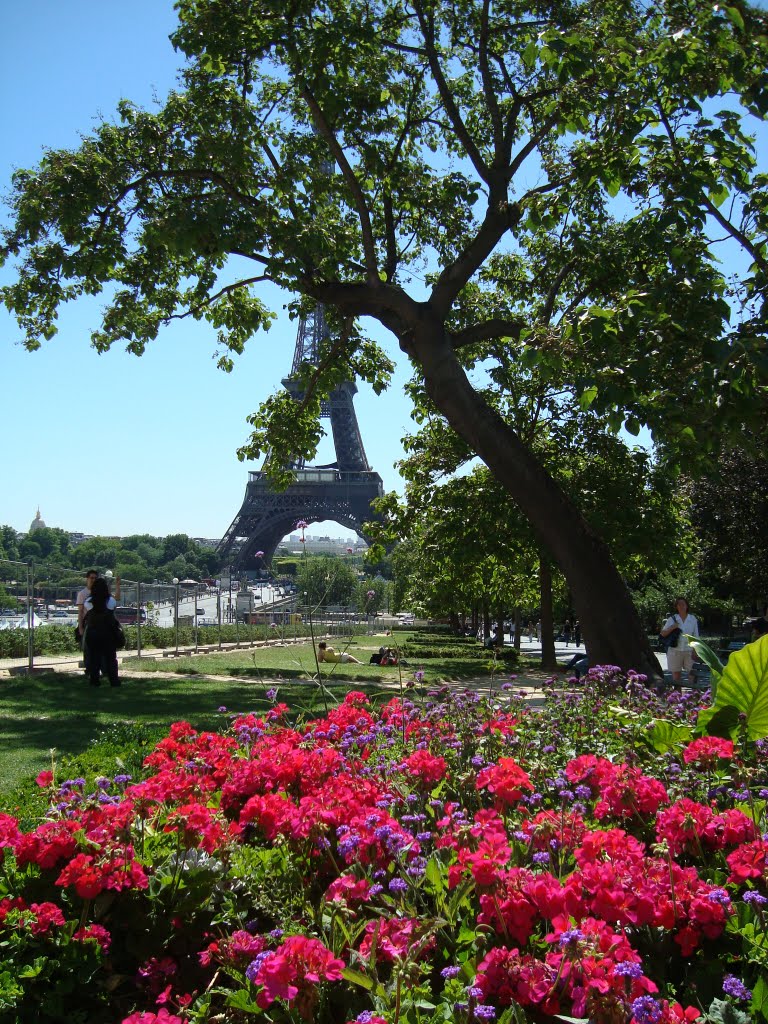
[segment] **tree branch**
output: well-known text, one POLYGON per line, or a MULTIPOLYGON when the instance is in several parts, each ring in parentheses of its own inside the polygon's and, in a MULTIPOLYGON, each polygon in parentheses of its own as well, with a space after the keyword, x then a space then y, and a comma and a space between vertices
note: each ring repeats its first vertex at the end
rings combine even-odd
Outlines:
POLYGON ((436 312, 445 317, 457 295, 474 273, 486 260, 507 230, 518 224, 522 216, 522 210, 519 204, 509 204, 501 189, 497 187, 492 192, 485 218, 473 240, 456 260, 442 271, 433 289, 430 303, 436 312))
POLYGON ((488 59, 489 17, 490 0, 483 0, 481 15, 479 42, 479 63, 484 97, 491 121, 492 126, 495 158, 494 162, 499 161, 502 156, 503 134, 503 128, 502 119, 491 77, 488 59))
POLYGON ((217 292, 196 305, 191 307, 183 313, 175 313, 163 318, 163 322, 166 324, 173 320, 182 320, 194 315, 204 309, 209 307, 225 295, 251 284, 273 280, 269 275, 260 275, 238 281, 223 287, 217 292))
POLYGON ((369 281, 378 281, 378 267, 375 243, 367 204, 359 182, 321 108, 302 76, 299 76, 300 86, 300 94, 309 108, 315 125, 321 137, 325 139, 334 157, 351 192, 361 228, 364 258, 369 281))
POLYGON ((431 19, 426 18, 420 2, 413 2, 415 8, 424 40, 428 62, 446 113, 454 131, 464 147, 476 172, 486 184, 491 185, 491 173, 462 119, 440 65, 436 48, 434 44, 434 26, 431 19))
POLYGON ((562 267, 556 276, 551 286, 547 295, 542 313, 543 322, 548 325, 551 321, 558 292, 565 279, 573 268, 573 262, 569 262, 562 267))
MULTIPOLYGON (((701 197, 702 204, 710 216, 735 240, 749 253, 755 263, 759 265, 763 272, 768 272, 768 261, 761 254, 748 237, 725 217, 702 190, 701 197)), ((670 142, 670 146, 678 164, 684 163, 674 132, 662 103, 659 98, 658 105, 660 117, 670 142)))
POLYGON ((452 335, 452 347, 455 351, 461 348, 484 341, 505 337, 518 338, 524 324, 522 319, 510 320, 496 318, 482 323, 473 325, 452 335))

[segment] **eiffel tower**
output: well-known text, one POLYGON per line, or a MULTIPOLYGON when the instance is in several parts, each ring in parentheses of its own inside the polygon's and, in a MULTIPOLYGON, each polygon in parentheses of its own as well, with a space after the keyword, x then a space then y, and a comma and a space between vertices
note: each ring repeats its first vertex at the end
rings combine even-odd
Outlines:
MULTIPOLYGON (((230 564, 242 570, 259 569, 270 563, 280 540, 302 520, 308 524, 329 519, 351 529, 363 538, 362 523, 374 517, 369 503, 383 494, 382 478, 372 470, 366 456, 353 404, 357 388, 354 382, 346 381, 337 386, 321 404, 321 418, 330 419, 336 462, 320 466, 306 466, 302 460, 289 464, 296 480, 283 492, 273 490, 264 470, 250 472, 242 506, 217 547, 217 552, 225 564, 230 564)), ((318 304, 312 313, 301 318, 290 375, 281 382, 297 401, 302 401, 303 393, 297 379, 302 364, 318 365, 320 353, 327 343, 329 335, 322 304, 318 304)))

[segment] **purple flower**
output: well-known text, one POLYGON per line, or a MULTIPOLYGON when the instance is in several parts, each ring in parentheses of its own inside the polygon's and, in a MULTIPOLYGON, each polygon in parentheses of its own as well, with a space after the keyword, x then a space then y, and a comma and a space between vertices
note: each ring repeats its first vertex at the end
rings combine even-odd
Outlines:
POLYGON ((296 524, 296 529, 298 529, 302 530, 306 529, 308 525, 306 521, 302 520, 298 520, 296 524))
POLYGON ((618 976, 634 978, 639 978, 643 976, 643 969, 641 964, 633 963, 626 961, 613 964, 613 975, 618 976))
POLYGON ((707 895, 707 898, 711 901, 717 903, 722 906, 726 907, 730 905, 730 898, 727 892, 721 888, 711 890, 707 895))
POLYGON ((479 1020, 495 1020, 496 1015, 496 1011, 493 1006, 485 1005, 476 1005, 474 1009, 474 1017, 479 1020))
POLYGON ((663 1013, 660 1003, 651 996, 643 996, 632 1001, 631 1008, 632 1013, 636 1020, 636 1024, 658 1024, 662 1017, 663 1013))
POLYGON ((752 992, 746 988, 738 978, 730 974, 723 977, 723 989, 724 993, 739 1001, 745 1001, 750 1000, 752 996, 752 992))
POLYGON ((742 898, 745 903, 756 906, 762 906, 768 903, 768 899, 760 893, 756 891, 748 891, 743 894, 742 898))
POLYGON ((261 967, 265 960, 274 955, 273 951, 265 951, 258 954, 254 960, 247 967, 245 972, 247 979, 253 983, 261 967))
POLYGON ((402 893, 408 891, 408 883, 403 879, 396 877, 389 882, 388 887, 389 891, 393 893, 402 893))
POLYGON ((562 948, 576 944, 584 939, 584 934, 579 928, 575 928, 566 931, 561 934, 558 941, 559 946, 562 948))
POLYGON ((376 590, 368 590, 366 595, 369 600, 375 597, 376 596, 375 591, 376 590))
POLYGON ((460 966, 449 966, 441 970, 441 976, 445 979, 451 979, 457 977, 460 973, 460 966))
POLYGON ((268 700, 273 701, 277 698, 277 688, 272 688, 266 691, 266 696, 268 700))
POLYGON ((221 706, 217 708, 218 713, 225 713, 227 712, 227 708, 225 706, 221 706))

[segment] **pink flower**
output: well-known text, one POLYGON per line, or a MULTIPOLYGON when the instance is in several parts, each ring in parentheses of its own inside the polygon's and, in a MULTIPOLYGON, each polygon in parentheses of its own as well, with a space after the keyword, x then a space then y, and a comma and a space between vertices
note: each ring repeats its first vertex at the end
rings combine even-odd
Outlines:
POLYGON ((323 980, 340 981, 345 964, 343 960, 334 957, 332 952, 318 940, 300 935, 296 935, 289 938, 271 954, 265 956, 253 978, 254 984, 264 987, 255 1000, 263 1010, 278 998, 292 1004, 296 1002, 298 1011, 304 1019, 311 1019, 311 1012, 317 999, 316 985, 323 980))
POLYGON ((53 772, 49 770, 45 770, 40 772, 36 778, 36 782, 39 787, 44 788, 48 787, 53 782, 53 772))
POLYGON ((695 763, 705 767, 714 767, 718 759, 732 759, 734 747, 733 741, 713 736, 706 736, 695 740, 688 744, 683 753, 683 758, 686 763, 695 763))
POLYGON ((156 1013, 152 1011, 138 1011, 123 1019, 121 1024, 184 1024, 182 1018, 170 1013, 163 1007, 156 1013))

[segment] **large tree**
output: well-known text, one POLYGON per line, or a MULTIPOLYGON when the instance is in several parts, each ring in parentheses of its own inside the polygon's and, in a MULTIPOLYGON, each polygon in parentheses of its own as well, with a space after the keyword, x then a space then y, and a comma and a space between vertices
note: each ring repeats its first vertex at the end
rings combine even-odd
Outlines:
POLYGON ((757 117, 765 113, 766 18, 738 0, 724 7, 678 0, 542 0, 178 0, 180 23, 173 40, 188 58, 181 88, 155 113, 121 103, 118 123, 104 123, 75 151, 49 151, 37 170, 17 172, 14 183, 15 224, 6 236, 5 253, 19 258, 19 280, 3 291, 32 348, 53 334, 60 303, 107 289, 108 305, 92 343, 101 351, 120 341, 138 354, 173 317, 206 318, 219 331, 223 366, 271 316, 254 289, 266 279, 326 305, 334 333, 318 369, 306 368, 307 397, 300 412, 287 392, 274 397, 253 420, 254 434, 243 455, 272 450, 276 479, 287 454, 312 455, 318 436, 317 417, 323 395, 350 373, 385 388, 391 363, 362 333, 358 318, 373 317, 393 333, 435 407, 487 466, 523 512, 567 578, 594 659, 653 670, 656 666, 625 587, 603 542, 515 431, 472 385, 467 371, 502 348, 547 366, 565 350, 581 356, 574 387, 631 431, 646 423, 679 445, 706 437, 749 414, 761 398, 757 350, 763 343, 757 300, 766 288, 765 197, 741 123, 739 100, 757 117), (743 283, 726 282, 710 254, 710 226, 749 254, 753 269, 743 283), (740 288, 740 322, 728 327, 728 287, 740 288))

